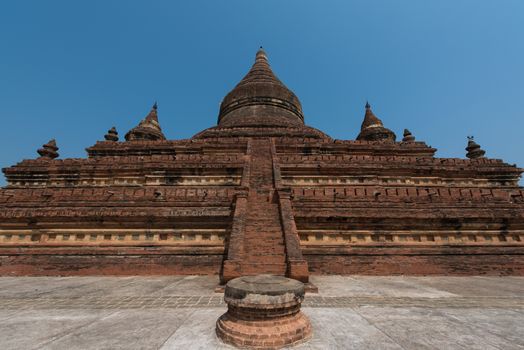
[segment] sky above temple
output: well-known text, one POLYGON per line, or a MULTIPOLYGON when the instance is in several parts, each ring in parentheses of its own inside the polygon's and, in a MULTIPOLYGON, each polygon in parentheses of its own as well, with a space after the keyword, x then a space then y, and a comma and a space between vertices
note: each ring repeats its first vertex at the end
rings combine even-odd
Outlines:
MULTIPOLYGON (((338 139, 356 139, 364 114, 364 105, 368 99, 376 115, 401 139, 403 129, 408 128, 416 138, 438 149, 437 156, 464 158, 468 135, 473 135, 489 157, 524 165, 524 0, 455 0, 421 1, 417 0, 307 1, 303 0, 229 1, 55 1, 3 1, 0 5, 0 113, 2 136, 0 140, 0 167, 10 166, 23 159, 37 157, 36 149, 52 138, 56 138, 61 157, 86 157, 85 148, 102 139, 108 129, 115 125, 121 137, 147 114, 154 102, 158 101, 159 121, 168 139, 188 138, 204 128, 216 125, 220 101, 249 70, 259 45, 264 47, 274 72, 302 101, 306 123, 338 139)), ((6 184, 2 175, 0 185, 6 184)))

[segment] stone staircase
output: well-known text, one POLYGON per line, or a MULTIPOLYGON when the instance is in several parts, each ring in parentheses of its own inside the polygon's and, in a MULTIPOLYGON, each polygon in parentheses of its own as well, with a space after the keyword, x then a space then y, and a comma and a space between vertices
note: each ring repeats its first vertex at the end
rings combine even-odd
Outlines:
POLYGON ((286 257, 284 237, 281 224, 278 200, 275 196, 271 152, 271 145, 269 139, 252 140, 251 151, 248 203, 244 229, 244 259, 242 265, 242 274, 247 275, 266 273, 281 275, 286 275, 286 257))

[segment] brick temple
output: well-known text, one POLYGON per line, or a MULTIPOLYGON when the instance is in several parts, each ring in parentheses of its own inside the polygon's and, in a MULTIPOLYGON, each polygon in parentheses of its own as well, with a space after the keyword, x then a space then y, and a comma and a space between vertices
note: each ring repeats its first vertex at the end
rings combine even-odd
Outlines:
POLYGON ((517 184, 523 170, 497 159, 490 159, 473 139, 468 140, 466 159, 435 158, 436 150, 419 141, 406 129, 400 142, 366 104, 361 129, 355 140, 335 140, 321 131, 306 125, 299 99, 272 72, 265 53, 261 48, 250 71, 222 101, 216 126, 204 130, 189 139, 167 141, 160 126, 156 104, 142 121, 120 140, 116 128, 111 128, 102 140, 87 149, 87 159, 59 159, 57 143, 52 140, 37 151, 40 157, 3 169, 8 185, 0 190, 0 275, 57 275, 220 274, 223 282, 238 276, 265 273, 287 276, 306 282, 310 274, 423 274, 464 275, 483 274, 524 275, 524 190, 517 184))

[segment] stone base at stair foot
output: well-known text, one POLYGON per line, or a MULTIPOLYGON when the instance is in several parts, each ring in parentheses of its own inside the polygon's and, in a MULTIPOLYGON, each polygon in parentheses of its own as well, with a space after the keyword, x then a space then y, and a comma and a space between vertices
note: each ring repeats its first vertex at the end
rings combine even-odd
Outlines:
POLYGON ((218 319, 216 326, 217 336, 224 342, 241 348, 260 349, 277 349, 306 341, 312 336, 312 328, 309 320, 299 309, 305 293, 304 284, 298 281, 279 276, 265 275, 257 276, 245 276, 229 281, 226 286, 224 299, 228 305, 228 311, 218 319))
POLYGON ((290 261, 288 264, 288 277, 298 280, 304 283, 308 283, 309 281, 309 274, 308 265, 306 261, 302 260, 300 261, 290 261))

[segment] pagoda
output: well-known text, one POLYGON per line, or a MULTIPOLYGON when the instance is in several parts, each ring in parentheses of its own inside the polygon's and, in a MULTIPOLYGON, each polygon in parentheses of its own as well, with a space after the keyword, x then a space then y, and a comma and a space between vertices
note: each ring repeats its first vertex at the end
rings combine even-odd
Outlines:
POLYGON ((518 184, 523 169, 487 157, 479 145, 470 137, 465 159, 435 157, 435 149, 418 140, 406 128, 401 142, 366 103, 361 130, 354 140, 336 140, 321 131, 306 125, 300 101, 272 72, 265 52, 260 48, 250 71, 222 100, 216 126, 203 130, 189 139, 167 140, 161 128, 156 102, 146 117, 120 140, 117 128, 110 128, 103 139, 87 149, 87 159, 59 159, 57 141, 52 140, 38 150, 39 157, 3 169, 8 184, 0 190, 0 275, 58 275, 219 274, 223 283, 238 276, 265 273, 286 276, 307 282, 310 274, 524 275, 524 191, 518 184))

